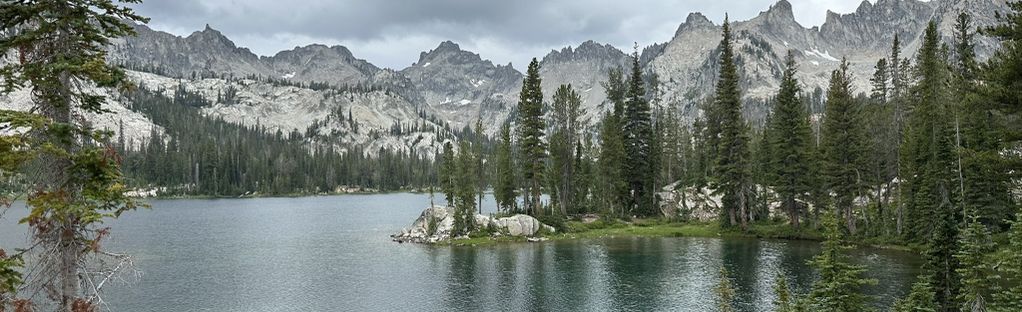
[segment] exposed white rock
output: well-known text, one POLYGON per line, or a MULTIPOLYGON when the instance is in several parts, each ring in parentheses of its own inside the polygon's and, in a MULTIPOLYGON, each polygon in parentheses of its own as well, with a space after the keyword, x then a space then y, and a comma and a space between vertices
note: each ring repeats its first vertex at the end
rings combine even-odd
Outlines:
MULTIPOLYGON (((391 235, 393 241, 400 242, 427 243, 434 243, 450 239, 454 223, 454 207, 434 206, 425 209, 409 228, 405 228, 395 234, 391 235)), ((531 216, 519 214, 508 217, 496 218, 480 214, 474 214, 475 225, 480 228, 488 227, 499 235, 534 237, 542 231, 553 233, 556 229, 540 222, 531 216)))
POLYGON ((716 219, 721 206, 721 196, 712 194, 712 190, 705 188, 679 187, 680 182, 676 182, 664 187, 658 195, 660 200, 661 211, 665 217, 674 218, 680 218, 692 220, 697 220, 702 222, 711 221, 716 219))
MULTIPOLYGON (((102 104, 102 108, 111 112, 98 115, 91 113, 84 113, 85 118, 96 128, 114 132, 115 141, 118 136, 123 135, 126 143, 126 148, 135 149, 141 148, 143 143, 148 141, 150 134, 154 131, 161 135, 164 131, 163 127, 156 125, 144 115, 129 109, 125 99, 119 95, 100 88, 88 88, 84 91, 98 95, 107 96, 107 101, 102 104)), ((29 111, 33 107, 30 87, 25 87, 6 94, 0 94, 0 109, 6 109, 22 111, 29 111)), ((0 66, 9 61, 5 56, 0 61, 0 66)))

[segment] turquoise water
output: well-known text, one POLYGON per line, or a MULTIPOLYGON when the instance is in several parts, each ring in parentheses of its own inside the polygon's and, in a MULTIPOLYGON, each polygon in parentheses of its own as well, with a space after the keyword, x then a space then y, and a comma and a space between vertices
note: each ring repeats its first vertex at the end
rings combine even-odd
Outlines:
MULTIPOLYGON (((140 277, 129 276, 107 289, 108 311, 625 311, 712 311, 718 269, 724 265, 734 274, 740 311, 770 311, 775 275, 782 271, 794 286, 804 291, 814 276, 804 262, 820 251, 815 242, 742 239, 688 238, 617 238, 509 244, 487 247, 435 247, 391 242, 388 235, 410 224, 430 201, 427 194, 387 194, 315 197, 201 200, 152 200, 152 208, 131 213, 112 223, 113 237, 106 245, 107 250, 131 253, 140 277)), ((880 285, 866 289, 883 306, 907 291, 920 263, 916 255, 888 250, 860 249, 851 251, 855 260, 869 266, 871 276, 880 279, 880 285)), ((27 211, 15 205, 0 222, 0 247, 25 246, 25 227, 15 223, 27 211)), ((493 211, 492 199, 487 200, 486 211, 493 211)))

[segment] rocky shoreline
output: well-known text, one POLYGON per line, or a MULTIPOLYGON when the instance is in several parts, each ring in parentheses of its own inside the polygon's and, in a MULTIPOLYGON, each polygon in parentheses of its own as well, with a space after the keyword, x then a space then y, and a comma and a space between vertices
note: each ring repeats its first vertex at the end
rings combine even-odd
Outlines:
MULTIPOLYGON (((433 244, 453 240, 468 238, 467 236, 451 237, 454 221, 454 207, 434 206, 425 209, 409 228, 403 228, 400 232, 390 235, 393 241, 401 243, 407 242, 414 243, 433 244)), ((506 217, 493 217, 476 213, 474 217, 476 227, 481 229, 485 228, 495 237, 509 236, 514 237, 527 237, 538 241, 537 236, 543 233, 552 233, 557 232, 553 227, 542 223, 534 217, 522 214, 518 214, 506 217)))

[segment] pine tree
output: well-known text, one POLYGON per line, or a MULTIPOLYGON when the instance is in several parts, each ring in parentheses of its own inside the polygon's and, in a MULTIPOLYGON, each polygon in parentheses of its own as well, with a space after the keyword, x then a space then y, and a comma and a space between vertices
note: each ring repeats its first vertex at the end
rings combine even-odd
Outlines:
POLYGON ((961 221, 961 213, 957 198, 959 177, 955 173, 954 134, 953 119, 950 113, 951 107, 947 101, 950 96, 948 88, 949 79, 947 62, 944 54, 941 50, 935 22, 931 21, 924 34, 924 40, 919 52, 916 71, 920 81, 912 88, 915 96, 908 137, 903 147, 905 183, 902 199, 909 214, 910 238, 919 241, 926 241, 930 244, 926 254, 927 261, 924 267, 930 274, 930 286, 934 289, 939 311, 957 311, 959 305, 954 301, 958 296, 957 260, 953 256, 958 240, 958 225, 961 221))
POLYGON ((691 139, 687 133, 687 128, 681 125, 676 112, 676 108, 671 107, 663 116, 663 118, 657 120, 657 124, 659 129, 656 133, 659 138, 662 165, 660 174, 661 180, 668 184, 678 181, 680 176, 683 176, 684 168, 684 151, 683 147, 685 140, 691 139))
POLYGON ((478 213, 482 215, 482 205, 486 184, 486 179, 484 167, 484 163, 485 163, 483 147, 485 143, 486 136, 483 132, 481 118, 477 119, 473 133, 476 139, 473 143, 474 147, 473 155, 475 159, 476 179, 476 188, 478 213))
POLYGON ((1002 134, 1004 121, 993 112, 979 84, 979 66, 976 62, 974 36, 970 14, 963 13, 958 16, 955 27, 955 54, 957 58, 954 67, 954 87, 958 102, 955 108, 956 143, 959 162, 961 205, 970 209, 974 209, 980 221, 987 225, 1002 227, 1006 225, 1005 221, 1011 219, 1012 201, 1009 189, 1011 184, 1009 170, 1003 167, 1000 154, 1003 148, 1004 138, 1002 134))
POLYGON ((510 125, 506 122, 501 128, 500 137, 500 141, 497 147, 495 159, 497 171, 494 188, 494 197, 502 211, 507 212, 514 211, 516 202, 513 159, 511 154, 512 144, 510 125))
POLYGON ((608 79, 604 86, 609 104, 613 105, 612 110, 604 114, 601 124, 600 133, 600 154, 597 167, 599 168, 601 202, 605 205, 604 209, 613 214, 624 214, 623 208, 629 196, 628 187, 624 174, 625 149, 623 139, 621 119, 624 114, 624 101, 626 89, 620 69, 613 69, 608 72, 608 79))
POLYGON ((692 153, 691 162, 690 185, 700 188, 705 187, 709 184, 709 178, 713 160, 709 155, 710 145, 708 136, 706 123, 700 118, 696 118, 692 124, 692 153))
POLYGON ((861 294, 862 286, 876 284, 876 280, 868 279, 861 277, 866 270, 864 266, 851 264, 848 256, 844 254, 844 250, 851 248, 844 243, 837 219, 832 211, 825 211, 822 218, 824 235, 823 250, 808 263, 815 269, 820 278, 813 283, 807 298, 808 308, 817 311, 854 312, 868 310, 869 296, 861 294))
MULTIPOLYGON (((890 78, 889 89, 887 93, 887 105, 890 112, 891 122, 889 126, 892 130, 894 146, 888 148, 888 152, 894 156, 887 156, 894 162, 891 166, 895 172, 894 176, 902 178, 902 152, 901 145, 904 140, 905 116, 905 104, 909 80, 906 72, 910 65, 908 59, 900 56, 901 50, 899 37, 896 33, 892 43, 890 58, 887 60, 888 72, 890 78)), ((898 235, 905 235, 907 213, 904 201, 899 201, 895 213, 895 229, 898 235)), ((899 185, 897 189, 899 198, 903 198, 904 185, 899 185)))
POLYGON ((468 142, 463 140, 459 145, 459 151, 457 156, 455 185, 454 214, 454 222, 451 234, 453 236, 467 235, 474 230, 475 222, 476 198, 476 189, 477 185, 476 178, 477 172, 475 157, 472 151, 472 147, 468 142))
POLYGON ((769 143, 774 140, 773 130, 769 125, 773 123, 772 113, 768 113, 765 119, 764 126, 757 131, 752 131, 751 154, 752 165, 751 172, 751 182, 753 186, 753 190, 750 197, 750 203, 749 220, 768 220, 770 216, 770 203, 775 201, 771 193, 767 191, 768 187, 776 184, 777 177, 772 162, 774 152, 773 145, 769 143))
POLYGON ((782 273, 778 273, 775 279, 775 283, 773 289, 776 297, 773 301, 774 309, 775 312, 792 312, 797 311, 797 300, 792 293, 787 281, 787 279, 782 273))
POLYGON ((934 297, 939 307, 938 311, 959 311, 959 304, 956 300, 959 296, 961 282, 958 273, 960 266, 959 261, 954 255, 958 247, 958 218, 955 212, 957 208, 948 201, 937 207, 938 211, 935 219, 930 222, 936 222, 928 247, 924 255, 926 259, 923 269, 930 274, 928 283, 934 291, 934 297))
POLYGON ((574 186, 575 190, 573 199, 574 203, 572 206, 576 209, 569 213, 589 213, 592 207, 591 197, 592 193, 592 187, 593 165, 591 156, 589 154, 592 150, 592 143, 591 139, 587 137, 584 144, 582 141, 576 143, 574 179, 574 186))
POLYGON ((894 312, 938 312, 938 307, 934 295, 934 291, 928 282, 930 278, 925 276, 921 276, 918 281, 914 283, 907 297, 897 301, 893 309, 894 312))
POLYGON ((574 91, 571 85, 561 85, 556 91, 553 97, 553 104, 551 114, 553 132, 550 137, 551 175, 551 193, 557 206, 560 210, 561 216, 566 216, 569 211, 574 211, 575 188, 574 183, 576 152, 578 148, 577 144, 580 140, 582 124, 580 119, 584 112, 581 108, 581 96, 574 91))
MULTIPOLYGON (((18 223, 28 225, 31 239, 29 250, 18 252, 36 256, 25 274, 29 289, 44 290, 53 302, 50 306, 58 311, 94 310, 103 304, 100 295, 103 285, 97 272, 114 274, 131 259, 103 251, 99 242, 110 231, 104 223, 138 207, 137 203, 125 195, 124 179, 116 151, 105 148, 111 135, 95 129, 80 117, 88 114, 103 115, 111 112, 102 107, 108 97, 87 90, 91 87, 125 89, 131 85, 121 67, 107 63, 107 49, 116 38, 134 35, 134 22, 146 23, 148 19, 137 15, 129 5, 140 1, 84 0, 61 1, 5 1, 0 4, 0 54, 15 55, 17 61, 0 63, 0 95, 4 96, 19 89, 29 88, 32 107, 27 113, 0 109, 0 151, 2 168, 20 173, 33 192, 24 197, 29 213, 18 223)), ((22 259, 0 256, 0 310, 8 302, 2 301, 20 280, 10 272, 22 259)))
MULTIPOLYGON (((1000 312, 1017 311, 1022 311, 1022 208, 1020 208, 1008 234, 1007 243, 997 262, 997 272, 1005 281, 1007 286, 999 292, 994 295, 994 301, 990 306, 990 311, 1000 312)), ((1016 11, 1022 11, 1021 5, 1016 11)))
MULTIPOLYGON (((1018 122, 1022 115, 1022 97, 1017 90, 1022 90, 1022 3, 1016 2, 1011 2, 1007 4, 1011 12, 1002 16, 997 16, 1001 24, 985 29, 984 34, 999 40, 1002 48, 993 55, 983 69, 983 80, 987 82, 986 93, 994 104, 993 109, 1013 122, 1008 123, 1005 129, 1000 130, 1001 136, 1005 138, 1004 146, 1017 146, 1022 140, 1022 123, 1018 122)), ((1000 168, 1005 172, 1014 172, 1013 178, 1018 178, 1022 171, 1022 157, 1016 154, 1008 155, 1001 161, 1006 168, 1000 168)))
MULTIPOLYGON (((940 49, 939 38, 935 23, 931 22, 924 34, 924 41, 919 53, 916 70, 920 80, 913 88, 914 100, 909 130, 902 146, 903 167, 901 171, 905 181, 901 195, 908 215, 909 231, 909 239, 913 241, 927 241, 933 230, 934 220, 928 217, 935 215, 933 209, 942 205, 949 205, 955 202, 953 184, 956 177, 952 169, 954 156, 952 149, 954 142, 947 100, 950 96, 948 87, 947 63, 940 49)), ((936 289, 941 286, 933 285, 936 289)))
POLYGON ((456 190, 457 166, 457 162, 452 143, 448 141, 444 143, 443 150, 440 160, 440 167, 438 171, 438 176, 440 183, 441 192, 445 194, 445 200, 448 206, 454 206, 456 202, 454 202, 456 190))
POLYGON ((629 210, 641 216, 651 216, 655 214, 653 195, 654 187, 653 182, 657 172, 654 171, 653 128, 649 103, 646 99, 643 79, 638 60, 638 53, 634 51, 632 59, 632 71, 628 82, 623 129, 623 139, 625 150, 625 168, 624 173, 629 186, 631 196, 628 203, 629 210))
POLYGON ((811 189, 809 175, 811 135, 807 111, 799 97, 800 89, 795 76, 797 68, 793 55, 789 50, 786 60, 786 68, 781 83, 781 87, 775 99, 775 104, 771 118, 770 129, 773 133, 768 144, 772 146, 772 154, 769 165, 773 170, 774 180, 772 185, 780 197, 783 209, 788 215, 790 223, 796 228, 800 226, 799 216, 803 214, 797 201, 799 196, 808 193, 811 189))
POLYGON ((988 311, 988 294, 997 292, 996 275, 991 275, 994 267, 988 263, 987 255, 994 251, 994 247, 987 229, 974 214, 971 214, 959 238, 958 249, 953 256, 960 264, 956 271, 961 280, 961 289, 956 299, 960 306, 960 311, 979 312, 988 311))
POLYGON ((527 189, 526 196, 526 211, 534 215, 538 215, 540 210, 540 199, 544 178, 545 166, 547 155, 546 144, 544 140, 543 99, 539 69, 539 63, 534 57, 527 69, 527 73, 524 79, 518 106, 518 114, 519 149, 521 153, 521 159, 520 166, 523 171, 523 187, 527 189))
MULTIPOLYGON (((730 24, 726 17, 723 27, 723 38, 720 45, 721 53, 720 77, 717 84, 715 100, 711 109, 718 118, 713 121, 708 120, 708 129, 719 128, 719 140, 716 146, 717 155, 715 166, 717 193, 722 194, 722 203, 721 220, 727 220, 726 226, 736 226, 740 224, 744 230, 748 225, 748 212, 751 189, 749 166, 750 159, 748 129, 742 114, 742 103, 739 88, 737 67, 734 62, 730 24)), ((709 137, 713 138, 714 132, 710 129, 709 137)))
POLYGON ((718 284, 714 289, 717 296, 717 312, 735 312, 734 303, 736 293, 731 280, 730 274, 726 268, 722 266, 719 272, 718 277, 719 281, 718 284))
POLYGON ((858 196, 863 188, 863 182, 861 168, 865 167, 866 162, 865 135, 861 115, 861 105, 852 97, 851 82, 847 61, 843 60, 839 68, 832 73, 827 96, 826 113, 823 120, 823 140, 822 147, 825 161, 823 165, 828 187, 835 195, 835 204, 837 211, 844 220, 845 226, 852 234, 856 233, 856 216, 854 206, 854 198, 858 196))
POLYGON ((887 60, 884 58, 880 58, 874 66, 875 71, 873 77, 871 77, 870 82, 872 89, 870 95, 871 99, 879 103, 885 103, 888 101, 890 89, 889 85, 890 77, 887 60))
POLYGON ((900 144, 897 140, 898 132, 894 117, 894 109, 891 104, 891 99, 890 66, 886 58, 882 58, 876 62, 874 75, 870 80, 872 86, 869 104, 865 106, 863 114, 868 136, 867 142, 869 146, 868 171, 864 170, 864 176, 869 176, 875 192, 873 196, 873 210, 866 214, 867 230, 867 235, 880 236, 889 236, 892 228, 891 224, 895 211, 886 206, 890 201, 894 186, 894 181, 897 176, 897 152, 900 144))

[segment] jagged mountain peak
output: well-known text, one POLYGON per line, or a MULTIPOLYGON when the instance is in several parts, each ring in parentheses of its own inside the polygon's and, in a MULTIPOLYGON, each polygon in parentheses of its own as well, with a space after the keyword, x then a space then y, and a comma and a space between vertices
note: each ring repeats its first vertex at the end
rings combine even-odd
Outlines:
POLYGON ((283 58, 301 56, 337 57, 349 62, 355 60, 352 52, 346 47, 339 45, 329 46, 322 44, 310 44, 305 46, 297 46, 290 50, 281 51, 270 58, 283 58))
POLYGON ((450 40, 446 40, 446 41, 441 42, 437 48, 436 51, 447 51, 451 52, 462 51, 459 45, 450 40))
POLYGON ((786 0, 780 0, 769 7, 768 10, 764 11, 759 14, 759 17, 764 17, 769 20, 784 21, 794 21, 794 17, 791 4, 786 0))
POLYGON ((872 49, 889 45, 895 33, 904 38, 915 38, 933 16, 937 1, 902 0, 896 1, 878 1, 872 4, 867 1, 863 1, 855 12, 845 14, 841 14, 828 10, 825 22, 820 26, 819 31, 820 36, 831 42, 831 46, 841 46, 857 49, 872 49))
POLYGON ((806 30, 795 19, 792 10, 791 4, 785 0, 781 0, 770 6, 767 10, 761 12, 755 17, 747 21, 737 21, 733 23, 736 25, 744 25, 744 28, 756 28, 759 32, 779 37, 800 37, 806 30))
POLYGON ((625 53, 609 44, 602 44, 592 40, 587 40, 575 48, 567 46, 559 50, 553 50, 543 57, 541 63, 545 65, 550 63, 592 60, 604 60, 615 61, 625 56, 625 53))
POLYGON ((858 7, 857 6, 856 12, 861 14, 870 11, 873 7, 872 3, 866 0, 863 0, 858 7))
POLYGON ((700 27, 711 27, 716 26, 706 16, 699 12, 692 12, 687 15, 685 22, 679 26, 678 32, 682 32, 682 29, 700 27))
POLYGON ((456 64, 477 63, 484 62, 489 66, 493 66, 492 62, 483 59, 476 53, 464 50, 456 43, 449 40, 441 42, 436 48, 426 52, 420 52, 419 60, 415 64, 421 67, 426 65, 441 62, 446 62, 456 64))
POLYGON ((231 47, 235 47, 234 43, 230 40, 221 32, 213 28, 209 24, 205 24, 204 29, 200 31, 196 31, 189 35, 186 39, 193 40, 217 40, 230 45, 231 47))

